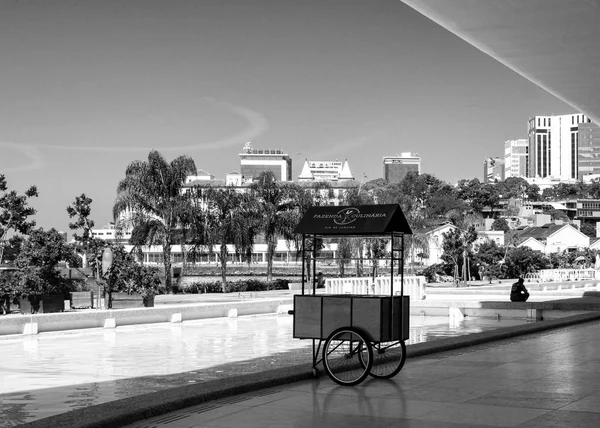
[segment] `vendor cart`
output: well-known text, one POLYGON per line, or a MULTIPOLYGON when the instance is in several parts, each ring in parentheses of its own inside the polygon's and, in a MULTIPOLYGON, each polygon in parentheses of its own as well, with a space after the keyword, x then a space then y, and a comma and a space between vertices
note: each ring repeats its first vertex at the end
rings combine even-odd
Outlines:
POLYGON ((312 207, 303 217, 294 232, 302 235, 302 293, 294 296, 293 323, 293 338, 313 340, 312 370, 315 376, 319 375, 318 365, 322 363, 325 371, 332 380, 341 385, 357 385, 369 375, 378 378, 392 378, 402 369, 406 358, 405 340, 409 338, 409 296, 404 296, 403 282, 404 262, 404 235, 413 234, 399 205, 334 206, 312 207), (369 289, 363 294, 329 294, 317 293, 315 275, 312 279, 312 291, 305 285, 305 263, 312 263, 312 272, 316 274, 317 250, 317 239, 334 237, 344 239, 355 237, 364 238, 388 238, 389 242, 390 295, 369 294, 369 289), (394 274, 400 275, 400 290, 394 290, 394 274))

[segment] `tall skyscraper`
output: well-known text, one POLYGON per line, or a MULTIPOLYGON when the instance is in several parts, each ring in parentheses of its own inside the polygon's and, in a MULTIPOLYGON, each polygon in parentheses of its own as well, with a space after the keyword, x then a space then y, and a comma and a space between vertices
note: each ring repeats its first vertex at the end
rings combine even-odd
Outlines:
POLYGON ((484 159, 483 183, 493 183, 499 181, 503 181, 505 177, 505 163, 503 158, 497 157, 493 158, 489 157, 484 159))
POLYGON ((261 149, 253 148, 248 141, 244 146, 242 153, 239 154, 241 160, 240 171, 244 182, 253 181, 261 172, 268 171, 272 171, 276 179, 282 181, 292 181, 292 161, 289 155, 280 150, 270 149, 261 149))
POLYGON ((571 115, 549 116, 536 116, 530 119, 528 123, 529 167, 529 177, 536 178, 552 177, 561 180, 576 180, 578 176, 578 166, 579 124, 591 121, 584 115, 580 113, 571 115))
POLYGON ((395 156, 385 156, 383 159, 383 177, 390 183, 399 183, 406 176, 408 172, 413 171, 420 173, 420 169, 421 159, 417 153, 404 152, 395 156))
POLYGON ((590 122, 580 123, 578 127, 579 129, 578 165, 578 179, 582 180, 585 175, 596 175, 600 174, 600 126, 590 122))
POLYGON ((524 178, 528 177, 528 139, 520 139, 516 140, 509 140, 504 143, 504 178, 515 177, 520 177, 524 178))

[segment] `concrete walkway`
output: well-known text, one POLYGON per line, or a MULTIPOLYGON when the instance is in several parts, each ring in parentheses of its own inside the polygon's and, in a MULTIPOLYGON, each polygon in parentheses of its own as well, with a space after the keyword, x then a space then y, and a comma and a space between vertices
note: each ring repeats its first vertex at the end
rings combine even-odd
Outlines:
POLYGON ((400 374, 391 380, 370 379, 356 387, 340 387, 324 376, 246 393, 205 403, 128 425, 133 428, 165 427, 172 428, 204 427, 216 428, 351 427, 428 427, 462 428, 475 427, 600 427, 600 320, 445 352, 409 359, 400 374))

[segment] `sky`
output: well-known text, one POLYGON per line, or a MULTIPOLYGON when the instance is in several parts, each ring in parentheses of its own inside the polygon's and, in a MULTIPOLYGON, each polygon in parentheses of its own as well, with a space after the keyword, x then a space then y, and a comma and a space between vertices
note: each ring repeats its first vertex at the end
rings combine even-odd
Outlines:
POLYGON ((0 0, 0 174, 5 174, 10 188, 22 192, 31 185, 38 186, 40 196, 32 201, 38 226, 68 231, 67 206, 83 193, 92 198, 92 217, 99 228, 111 221, 116 187, 130 161, 147 159, 150 149, 158 150, 168 161, 185 154, 193 158, 197 167, 223 180, 226 173, 240 170, 239 154, 247 140, 256 148, 282 149, 293 158, 293 178, 300 173, 304 160, 347 160, 357 180, 382 178, 382 157, 405 152, 417 152, 422 159, 421 170, 451 184, 463 178, 482 178, 484 157, 503 156, 504 141, 526 137, 528 118, 535 115, 575 113, 574 109, 397 0, 38 0, 0 0))

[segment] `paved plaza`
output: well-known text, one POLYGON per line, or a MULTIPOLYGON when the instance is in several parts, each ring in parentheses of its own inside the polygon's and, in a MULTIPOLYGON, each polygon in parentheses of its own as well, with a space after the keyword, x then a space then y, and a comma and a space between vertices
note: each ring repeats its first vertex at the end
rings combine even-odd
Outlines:
POLYGON ((370 379, 355 387, 340 387, 323 375, 318 379, 306 380, 208 402, 129 425, 130 428, 183 428, 200 427, 213 428, 354 427, 425 427, 429 428, 510 427, 537 428, 562 427, 600 427, 600 320, 407 360, 402 372, 391 380, 370 379))

